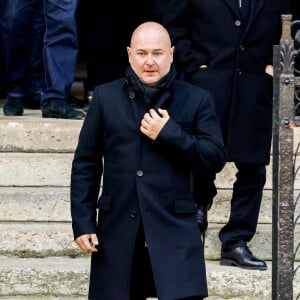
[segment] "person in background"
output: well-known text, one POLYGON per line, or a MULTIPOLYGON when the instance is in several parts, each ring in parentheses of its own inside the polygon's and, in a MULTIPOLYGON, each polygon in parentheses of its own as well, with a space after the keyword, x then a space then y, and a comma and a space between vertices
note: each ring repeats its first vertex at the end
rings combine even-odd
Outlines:
POLYGON ((45 84, 43 64, 43 40, 45 29, 42 1, 38 0, 28 1, 20 0, 0 1, 0 29, 1 61, 1 86, 5 92, 6 102, 3 108, 4 115, 9 116, 19 116, 23 115, 23 107, 27 108, 40 109, 40 102, 41 96, 45 88, 45 84))
POLYGON ((45 78, 46 84, 45 90, 41 97, 41 103, 42 117, 47 118, 78 119, 83 119, 85 115, 82 111, 77 110, 68 104, 68 100, 72 84, 74 80, 77 66, 78 45, 77 40, 77 25, 76 14, 79 0, 68 1, 52 0, 46 0, 42 2, 46 28, 43 47, 44 55, 45 78))
MULTIPOLYGON (((230 215, 228 222, 219 232, 219 237, 222 245, 220 264, 250 269, 267 270, 267 265, 264 261, 254 256, 248 247, 248 243, 255 235, 266 176, 266 165, 269 164, 272 132, 272 70, 273 44, 278 44, 281 34, 281 15, 288 12, 288 1, 276 0, 207 0, 203 1, 191 0, 170 0, 163 22, 170 34, 176 50, 174 60, 178 70, 185 73, 185 80, 211 92, 216 112, 221 124, 222 133, 227 153, 227 161, 234 162, 237 169, 236 180, 233 185, 230 215)), ((194 193, 202 220, 202 232, 207 228, 207 211, 210 207, 217 192, 214 184, 215 174, 208 170, 199 168, 194 174, 194 193)))
POLYGON ((146 22, 137 27, 132 34, 130 45, 127 49, 129 64, 125 77, 97 86, 81 130, 72 165, 71 180, 71 207, 72 225, 75 241, 84 252, 92 253, 89 292, 89 300, 108 300, 117 299, 144 300, 150 296, 162 299, 202 299, 207 296, 207 289, 205 265, 202 242, 197 223, 197 208, 192 197, 190 177, 193 168, 202 165, 215 172, 220 171, 224 165, 226 160, 220 128, 209 93, 197 87, 175 79, 176 71, 172 63, 174 49, 171 45, 170 37, 166 29, 156 22, 146 22), (99 198, 100 184, 103 176, 103 185, 99 198))

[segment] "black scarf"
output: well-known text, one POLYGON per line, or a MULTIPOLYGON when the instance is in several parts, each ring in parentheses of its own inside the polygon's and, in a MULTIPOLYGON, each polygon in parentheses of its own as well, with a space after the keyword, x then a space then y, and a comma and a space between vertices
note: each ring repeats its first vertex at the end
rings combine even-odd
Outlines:
POLYGON ((150 107, 155 107, 155 105, 164 102, 170 98, 169 90, 173 83, 175 79, 176 75, 176 70, 173 64, 172 64, 169 72, 163 77, 159 80, 155 86, 151 87, 147 86, 141 82, 135 73, 129 65, 126 71, 126 77, 129 84, 131 90, 145 103, 150 107))

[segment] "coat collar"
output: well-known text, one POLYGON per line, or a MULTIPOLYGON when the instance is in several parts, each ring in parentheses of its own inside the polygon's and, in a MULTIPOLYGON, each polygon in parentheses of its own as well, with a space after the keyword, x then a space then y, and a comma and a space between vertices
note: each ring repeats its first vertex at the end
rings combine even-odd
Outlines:
POLYGON ((128 88, 128 94, 130 99, 138 98, 147 106, 155 108, 164 108, 168 106, 170 101, 171 96, 170 89, 172 89, 172 86, 176 77, 176 70, 174 65, 172 64, 169 72, 162 78, 158 82, 155 87, 150 87, 144 86, 130 66, 126 69, 126 81, 128 88))

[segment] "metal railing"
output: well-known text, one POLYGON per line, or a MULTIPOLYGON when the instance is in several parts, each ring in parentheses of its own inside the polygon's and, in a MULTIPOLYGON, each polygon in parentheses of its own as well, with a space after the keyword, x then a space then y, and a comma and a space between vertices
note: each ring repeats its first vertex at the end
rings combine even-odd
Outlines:
POLYGON ((299 25, 300 21, 292 21, 292 15, 282 15, 282 33, 280 45, 274 46, 274 55, 273 59, 274 69, 273 93, 274 97, 273 112, 273 197, 272 262, 272 300, 285 300, 300 299, 300 291, 297 295, 293 295, 293 282, 299 268, 294 268, 296 255, 300 248, 300 244, 294 241, 295 226, 299 222, 300 216, 295 214, 295 209, 300 203, 300 194, 295 196, 294 185, 296 176, 299 171, 299 167, 296 167, 297 154, 299 146, 294 151, 294 128, 300 125, 300 117, 298 116, 300 108, 300 72, 295 65, 295 60, 299 54, 299 50, 295 50, 294 43, 291 32, 294 25, 299 25))

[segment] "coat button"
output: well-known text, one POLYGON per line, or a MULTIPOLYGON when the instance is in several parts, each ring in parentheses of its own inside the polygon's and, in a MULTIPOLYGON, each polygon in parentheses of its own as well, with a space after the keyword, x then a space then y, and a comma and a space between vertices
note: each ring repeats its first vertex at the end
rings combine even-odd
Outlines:
POLYGON ((129 97, 130 99, 134 99, 135 97, 135 93, 133 92, 129 92, 129 97))
POLYGON ((130 215, 131 218, 136 218, 137 216, 137 212, 136 211, 132 211, 130 215))
POLYGON ((237 27, 241 26, 241 21, 240 20, 236 20, 235 23, 235 24, 237 27))
POLYGON ((239 75, 243 74, 241 73, 243 72, 239 69, 236 69, 236 73, 239 75))
POLYGON ((242 75, 242 70, 240 69, 236 69, 236 73, 239 75, 242 75))
POLYGON ((137 176, 140 177, 144 176, 143 175, 143 171, 142 170, 138 170, 137 172, 137 176))

